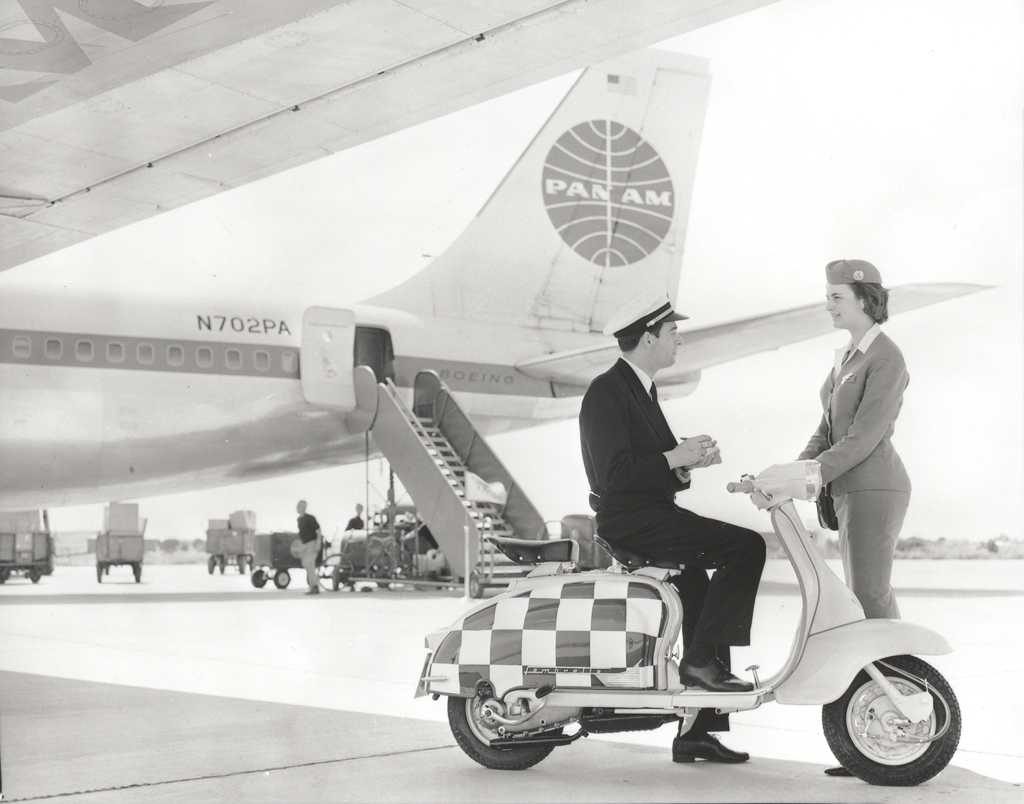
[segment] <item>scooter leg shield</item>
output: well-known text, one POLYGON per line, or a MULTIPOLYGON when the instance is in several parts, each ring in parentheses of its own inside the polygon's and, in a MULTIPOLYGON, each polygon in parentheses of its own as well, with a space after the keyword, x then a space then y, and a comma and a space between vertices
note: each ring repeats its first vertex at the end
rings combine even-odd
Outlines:
POLYGON ((826 704, 838 699, 846 690, 852 678, 870 662, 893 655, 940 655, 952 652, 952 648, 940 634, 918 625, 898 620, 870 619, 847 624, 809 637, 794 670, 775 690, 775 699, 782 704, 826 704))

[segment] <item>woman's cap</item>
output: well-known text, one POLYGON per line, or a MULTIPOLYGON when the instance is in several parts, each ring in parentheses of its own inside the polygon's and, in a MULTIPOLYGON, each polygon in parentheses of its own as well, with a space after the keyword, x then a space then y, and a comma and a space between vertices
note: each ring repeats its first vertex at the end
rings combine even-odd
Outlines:
POLYGON ((849 284, 855 282, 882 284, 882 280, 878 269, 869 262, 857 259, 843 259, 830 262, 826 265, 826 276, 828 284, 849 284))
POLYGON ((637 297, 624 304, 609 320, 602 333, 617 337, 640 333, 647 329, 663 322, 685 320, 687 317, 674 311, 667 295, 646 294, 637 297))

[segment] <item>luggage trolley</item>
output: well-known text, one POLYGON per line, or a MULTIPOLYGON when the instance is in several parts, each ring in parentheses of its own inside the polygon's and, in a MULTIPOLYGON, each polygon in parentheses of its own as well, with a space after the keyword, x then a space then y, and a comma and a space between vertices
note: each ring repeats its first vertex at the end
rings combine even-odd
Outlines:
MULTIPOLYGON (((296 532, 273 532, 254 534, 251 582, 255 588, 263 588, 268 580, 272 580, 277 589, 286 589, 291 582, 290 569, 302 569, 302 563, 292 550, 293 543, 300 539, 296 532)), ((317 562, 321 585, 331 577, 331 569, 324 561, 331 544, 330 540, 324 539, 317 562)))
POLYGON ((49 530, 47 513, 43 512, 41 522, 39 510, 0 513, 0 585, 16 574, 22 574, 33 583, 38 583, 43 576, 53 574, 53 540, 49 530))
POLYGON ((97 582, 102 583, 104 575, 109 575, 111 566, 130 566, 136 583, 141 583, 144 554, 144 536, 147 520, 139 517, 138 504, 111 503, 104 509, 104 530, 98 533, 95 545, 97 582))
POLYGON ((240 510, 231 513, 228 519, 209 519, 206 534, 206 550, 208 554, 207 567, 209 574, 213 574, 217 568, 223 576, 227 566, 232 564, 236 565, 240 574, 245 574, 254 564, 256 517, 254 512, 240 510))

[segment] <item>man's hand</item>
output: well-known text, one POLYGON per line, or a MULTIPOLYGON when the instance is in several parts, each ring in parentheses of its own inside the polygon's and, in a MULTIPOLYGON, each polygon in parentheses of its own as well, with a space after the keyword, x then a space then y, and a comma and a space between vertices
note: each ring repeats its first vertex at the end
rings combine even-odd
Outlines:
POLYGON ((681 467, 686 468, 703 467, 722 462, 717 447, 717 442, 708 435, 700 435, 682 439, 676 447, 664 454, 671 468, 681 467))
POLYGON ((691 467, 692 468, 702 468, 722 463, 722 461, 719 449, 716 444, 711 450, 705 458, 691 467))

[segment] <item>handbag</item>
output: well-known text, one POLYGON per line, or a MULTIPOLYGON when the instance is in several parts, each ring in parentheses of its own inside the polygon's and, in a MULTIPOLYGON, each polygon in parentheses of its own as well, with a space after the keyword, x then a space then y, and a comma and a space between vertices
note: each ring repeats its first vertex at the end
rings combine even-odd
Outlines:
POLYGON ((839 527, 837 515, 835 509, 834 502, 830 492, 831 488, 830 484, 826 484, 821 490, 818 496, 816 504, 819 523, 823 528, 834 531, 838 531, 839 527))

